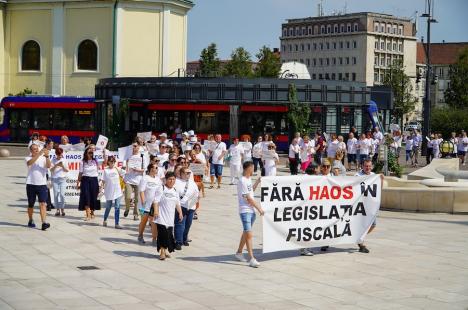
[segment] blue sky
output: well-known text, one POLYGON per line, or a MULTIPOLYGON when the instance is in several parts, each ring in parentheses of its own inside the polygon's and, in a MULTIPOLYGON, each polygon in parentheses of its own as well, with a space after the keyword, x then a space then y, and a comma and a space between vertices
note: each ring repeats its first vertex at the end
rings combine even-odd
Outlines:
MULTIPOLYGON (((251 53, 253 58, 261 46, 279 47, 279 38, 281 30, 281 25, 286 19, 312 16, 316 16, 318 0, 194 0, 196 6, 189 12, 188 31, 188 60, 197 60, 202 49, 212 42, 217 43, 220 58, 228 59, 231 52, 236 47, 243 46, 251 53)), ((443 40, 450 42, 468 42, 468 0, 435 0, 435 18, 439 21, 431 29, 431 42, 439 42, 443 40)), ((425 0, 324 0, 324 15, 329 15, 335 10, 342 10, 347 2, 347 13, 368 11, 391 14, 402 17, 412 17, 418 10, 420 15, 424 12, 425 0)), ((418 37, 426 36, 425 19, 419 18, 418 37)))

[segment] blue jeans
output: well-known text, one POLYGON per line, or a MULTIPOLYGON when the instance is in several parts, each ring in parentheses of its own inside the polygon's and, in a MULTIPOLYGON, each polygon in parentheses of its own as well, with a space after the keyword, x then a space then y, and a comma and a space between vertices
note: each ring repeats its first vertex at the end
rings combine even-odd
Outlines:
POLYGON ((210 175, 212 176, 216 176, 217 178, 222 176, 223 169, 223 165, 219 164, 212 164, 211 162, 210 167, 210 175))
POLYGON ((119 223, 120 209, 120 203, 121 197, 118 198, 114 200, 107 200, 106 203, 106 207, 104 215, 104 221, 108 221, 107 220, 108 217, 113 204, 114 204, 115 214, 114 212, 115 221, 115 225, 118 225, 119 223))
POLYGON ((257 168, 259 165, 262 172, 263 170, 263 162, 261 158, 252 157, 252 158, 254 165, 254 172, 257 172, 257 168))
POLYGON ((176 210, 174 225, 174 237, 177 245, 178 244, 182 244, 186 242, 187 242, 188 238, 189 231, 192 224, 193 218, 193 216, 195 212, 195 210, 189 210, 185 208, 182 208, 183 217, 182 221, 179 221, 178 214, 176 210))
POLYGON ((254 213, 240 213, 240 217, 242 222, 244 232, 248 232, 252 230, 252 227, 254 223, 256 218, 256 214, 254 213))
POLYGON ((55 208, 59 209, 63 209, 65 205, 65 197, 66 183, 66 179, 64 178, 52 178, 51 180, 53 188, 54 200, 54 202, 55 208))

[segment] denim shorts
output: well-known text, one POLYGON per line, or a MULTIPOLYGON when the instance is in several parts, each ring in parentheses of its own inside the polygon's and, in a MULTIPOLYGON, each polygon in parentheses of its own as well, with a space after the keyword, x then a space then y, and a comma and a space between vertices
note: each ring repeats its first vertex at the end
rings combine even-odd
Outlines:
POLYGON ((240 217, 242 222, 244 232, 248 232, 252 230, 252 227, 254 223, 256 218, 256 214, 254 213, 240 213, 240 217))
POLYGON ((361 154, 360 157, 360 163, 362 164, 364 161, 365 160, 369 158, 369 155, 365 154, 361 154))
POLYGON ((37 196, 39 203, 45 203, 47 202, 48 194, 48 189, 46 185, 35 185, 27 184, 26 187, 27 196, 28 202, 28 206, 29 208, 33 208, 36 201, 36 196, 37 196))
POLYGON ((210 164, 210 175, 213 176, 219 177, 222 176, 223 169, 223 165, 219 164, 210 164))
POLYGON ((356 163, 357 159, 356 161, 356 154, 347 154, 348 162, 349 163, 356 163))

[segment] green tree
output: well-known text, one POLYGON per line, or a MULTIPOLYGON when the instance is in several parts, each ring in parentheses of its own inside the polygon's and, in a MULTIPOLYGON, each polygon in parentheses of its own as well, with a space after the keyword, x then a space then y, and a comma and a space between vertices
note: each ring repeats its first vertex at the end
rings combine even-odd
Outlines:
POLYGON ((269 47, 263 46, 259 52, 256 56, 258 60, 258 64, 255 70, 255 76, 259 77, 263 77, 276 78, 279 76, 281 69, 281 65, 280 56, 272 51, 269 47))
POLYGON ((412 95, 413 88, 409 76, 405 75, 404 68, 402 62, 398 62, 390 66, 390 68, 385 76, 383 84, 392 88, 394 99, 395 106, 393 111, 393 115, 398 119, 402 119, 405 114, 415 111, 415 105, 417 101, 416 97, 412 95))
POLYGON ((309 120, 311 112, 310 106, 306 103, 302 103, 298 101, 297 96, 297 90, 295 84, 289 84, 289 88, 288 99, 289 100, 288 111, 287 118, 288 116, 290 137, 292 137, 296 131, 302 134, 310 132, 309 120))
POLYGON ((217 47, 215 43, 211 43, 208 47, 203 49, 200 55, 200 60, 199 58, 200 66, 200 75, 203 77, 215 77, 220 75, 220 61, 218 57, 217 47))
POLYGON ((230 61, 228 61, 224 67, 223 74, 225 76, 241 78, 251 77, 253 75, 252 68, 252 63, 250 53, 243 48, 244 47, 239 47, 232 52, 230 61))
POLYGON ((455 108, 468 107, 468 48, 465 48, 460 54, 456 63, 450 66, 449 75, 450 83, 444 94, 447 104, 451 107, 455 108))
POLYGON ((458 133, 462 130, 466 130, 468 127, 468 107, 460 108, 455 108, 437 107, 431 110, 431 130, 434 132, 441 132, 446 139, 450 137, 451 132, 456 132, 458 133))
MULTIPOLYGON (((26 88, 25 89, 18 93, 13 96, 23 96, 23 97, 29 95, 36 95, 37 93, 38 92, 31 90, 33 89, 26 88)), ((10 93, 7 95, 12 96, 14 95, 11 93, 10 93)))

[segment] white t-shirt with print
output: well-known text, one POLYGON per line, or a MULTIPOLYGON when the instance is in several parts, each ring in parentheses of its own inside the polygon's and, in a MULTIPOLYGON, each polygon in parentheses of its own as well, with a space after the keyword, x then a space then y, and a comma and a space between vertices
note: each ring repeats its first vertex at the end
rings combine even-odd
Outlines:
POLYGON ((262 154, 263 146, 263 142, 257 142, 253 147, 252 152, 252 156, 255 158, 261 158, 262 154))
POLYGON ((252 148, 253 150, 252 143, 250 142, 244 142, 243 145, 244 151, 243 149, 244 157, 247 159, 251 159, 252 157, 252 148))
POLYGON ((351 138, 353 139, 348 139, 347 144, 347 150, 348 154, 357 154, 357 150, 358 140, 355 138, 351 138))
MULTIPOLYGON (((51 169, 52 173, 51 174, 51 178, 65 178, 67 174, 62 167, 62 166, 57 166, 54 170, 51 169)), ((55 158, 51 161, 53 165, 54 166, 55 166, 61 162, 63 165, 64 166, 66 167, 68 166, 68 162, 63 158, 59 159, 55 158)))
POLYGON ((120 184, 120 177, 121 173, 116 167, 112 168, 106 167, 103 172, 104 191, 104 195, 106 200, 114 200, 119 198, 122 196, 122 192, 120 184))
MULTIPOLYGON (((30 166, 28 166, 28 171, 27 175, 26 184, 35 185, 46 185, 47 183, 46 175, 48 170, 46 167, 46 157, 42 155, 30 166)), ((26 163, 33 158, 30 156, 25 158, 26 163)))
POLYGON ((154 200, 154 202, 158 203, 159 207, 159 213, 158 217, 155 217, 154 222, 158 224, 163 225, 167 227, 174 227, 174 222, 176 210, 176 206, 180 204, 179 195, 174 187, 170 188, 163 186, 163 190, 161 195, 154 200))
POLYGON ((370 139, 364 138, 366 139, 358 140, 358 144, 360 152, 360 155, 369 155, 370 149, 372 145, 370 139))
POLYGON ((190 179, 188 181, 177 178, 174 186, 177 191, 179 195, 181 207, 191 210, 195 210, 197 201, 198 201, 199 193, 198 187, 194 181, 190 179))
POLYGON ((239 181, 237 185, 238 203, 238 209, 239 213, 254 213, 254 207, 249 205, 247 199, 243 196, 246 195, 253 199, 254 198, 254 194, 253 187, 251 179, 244 176, 242 176, 239 181))
POLYGON ((146 204, 142 205, 140 197, 138 195, 138 209, 142 209, 146 212, 150 211, 152 203, 156 200, 159 200, 162 193, 162 184, 161 179, 157 176, 152 178, 150 175, 146 175, 141 178, 139 185, 138 193, 144 192, 145 199, 145 203, 146 204))
POLYGON ((242 145, 238 144, 239 145, 231 144, 229 148, 229 155, 231 156, 230 163, 234 165, 240 165, 241 163, 242 156, 244 153, 244 149, 242 145))
POLYGON ((305 160, 306 162, 309 158, 315 151, 314 146, 315 148, 315 142, 314 140, 310 140, 307 142, 303 142, 301 146, 301 160, 305 162, 305 160))
POLYGON ((136 155, 132 155, 129 159, 128 161, 127 172, 125 176, 125 183, 133 185, 139 185, 143 175, 143 174, 144 173, 133 170, 134 169, 144 169, 144 160, 141 156, 140 154, 136 155))
POLYGON ((87 161, 82 161, 82 164, 81 162, 79 172, 82 173, 82 176, 91 177, 98 177, 98 164, 96 160, 91 160, 87 161))
POLYGON ((468 150, 468 137, 462 137, 464 138, 459 138, 458 141, 458 150, 461 151, 467 152, 468 150))
POLYGON ((219 158, 222 154, 224 152, 227 150, 226 144, 223 142, 218 143, 220 144, 216 143, 215 145, 212 152, 212 163, 215 164, 224 165, 224 157, 223 155, 220 160, 219 158))

